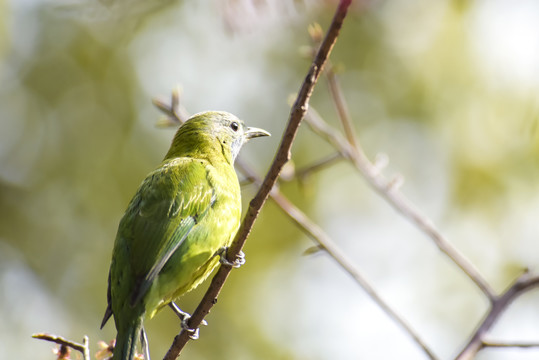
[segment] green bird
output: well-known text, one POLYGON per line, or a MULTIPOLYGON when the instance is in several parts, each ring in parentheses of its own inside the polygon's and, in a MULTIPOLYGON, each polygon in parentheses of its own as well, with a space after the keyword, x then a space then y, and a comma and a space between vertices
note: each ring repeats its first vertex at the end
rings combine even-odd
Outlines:
POLYGON ((233 165, 242 145, 252 138, 271 135, 264 130, 246 127, 242 121, 230 113, 213 111, 195 114, 179 128, 165 157, 160 166, 146 177, 136 192, 120 222, 114 245, 108 283, 108 305, 101 328, 113 314, 117 331, 117 335, 113 358, 117 360, 134 359, 139 336, 147 357, 147 346, 143 323, 145 318, 151 318, 166 305, 174 305, 173 300, 193 289, 206 279, 219 262, 220 256, 230 244, 239 227, 241 212, 240 185, 233 165))

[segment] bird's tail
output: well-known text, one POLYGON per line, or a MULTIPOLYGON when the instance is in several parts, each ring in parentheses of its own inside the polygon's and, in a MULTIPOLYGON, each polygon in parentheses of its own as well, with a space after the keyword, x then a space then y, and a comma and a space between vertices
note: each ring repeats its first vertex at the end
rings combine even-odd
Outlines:
POLYGON ((128 326, 124 326, 118 327, 118 333, 116 339, 116 343, 114 349, 113 356, 113 360, 133 360, 136 354, 136 348, 139 338, 141 334, 142 326, 142 322, 143 316, 138 316, 135 321, 130 321, 128 326))

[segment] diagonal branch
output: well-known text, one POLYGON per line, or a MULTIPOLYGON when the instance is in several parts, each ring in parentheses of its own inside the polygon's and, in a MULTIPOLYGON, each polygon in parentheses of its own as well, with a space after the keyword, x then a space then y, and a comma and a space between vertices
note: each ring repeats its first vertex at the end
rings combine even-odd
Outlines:
POLYGON ((430 219, 425 216, 399 191, 395 180, 388 180, 380 173, 380 169, 370 162, 360 147, 355 148, 337 132, 328 125, 311 109, 305 119, 314 132, 315 132, 324 138, 331 144, 362 173, 367 182, 399 212, 429 236, 443 253, 447 256, 469 277, 490 301, 490 310, 477 328, 468 342, 454 360, 471 360, 483 348, 491 345, 483 339, 501 315, 508 307, 514 299, 523 293, 539 285, 539 276, 533 276, 526 272, 522 275, 502 294, 498 296, 469 260, 468 260, 441 235, 430 219))
MULTIPOLYGON (((369 184, 398 211, 422 230, 433 240, 440 250, 450 258, 476 285, 492 303, 495 296, 495 292, 470 261, 465 258, 460 252, 447 241, 435 227, 431 220, 419 211, 397 188, 396 184, 400 183, 401 179, 386 180, 380 172, 378 167, 370 162, 355 135, 347 104, 333 66, 329 60, 325 73, 329 86, 329 90, 338 113, 350 149, 351 161, 362 174, 369 184)), ((318 127, 319 134, 326 138, 330 142, 345 144, 338 138, 339 134, 331 130, 314 111, 309 123, 313 129, 318 127)))
MULTIPOLYGON (((376 291, 372 285, 368 282, 345 254, 321 228, 307 217, 304 213, 293 204, 279 191, 275 186, 270 193, 271 198, 312 240, 317 244, 320 249, 326 251, 333 260, 360 285, 367 294, 389 317, 404 329, 407 333, 418 345, 422 349, 429 359, 436 360, 436 356, 428 346, 402 317, 396 311, 392 309, 376 291)), ((259 186, 263 181, 248 167, 242 165, 239 170, 244 174, 248 176, 259 186)))
POLYGON ((472 263, 461 254, 438 230, 433 223, 426 215, 422 214, 418 208, 398 190, 397 179, 393 180, 386 179, 381 173, 379 168, 369 161, 361 147, 354 148, 350 144, 342 135, 334 130, 321 119, 316 112, 311 109, 307 115, 306 120, 313 131, 325 139, 347 159, 352 163, 355 167, 363 176, 371 187, 375 190, 392 206, 407 219, 414 224, 432 239, 438 248, 456 264, 475 284, 491 302, 495 299, 496 295, 494 291, 472 263))
MULTIPOLYGON (((303 83, 291 111, 288 124, 273 162, 257 194, 252 200, 238 232, 228 252, 229 261, 233 260, 240 252, 263 205, 267 199, 271 190, 275 184, 284 165, 290 158, 290 152, 300 124, 307 111, 309 100, 317 81, 333 47, 337 40, 341 28, 352 0, 341 0, 339 4, 334 17, 326 35, 303 83)), ((231 270, 231 266, 221 266, 212 281, 206 293, 190 319, 188 324, 190 328, 197 328, 216 302, 219 293, 231 270)), ((177 357, 189 339, 189 332, 183 331, 175 337, 171 347, 165 356, 165 360, 172 360, 177 357)))

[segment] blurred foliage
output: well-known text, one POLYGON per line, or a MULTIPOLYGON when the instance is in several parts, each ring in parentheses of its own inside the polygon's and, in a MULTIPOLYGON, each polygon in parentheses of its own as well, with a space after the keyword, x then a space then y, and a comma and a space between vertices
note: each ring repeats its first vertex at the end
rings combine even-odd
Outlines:
MULTIPOLYGON (((268 142, 246 145, 241 156, 262 175, 269 165, 289 112, 287 97, 298 90, 310 61, 301 55, 301 47, 309 44, 307 25, 315 21, 324 27, 331 21, 335 1, 0 1, 0 346, 8 357, 51 359, 50 345, 30 338, 33 332, 56 332, 75 341, 89 334, 94 350, 99 339, 108 341, 116 335, 112 325, 98 329, 105 306, 106 277, 117 224, 138 184, 160 162, 174 132, 154 127, 159 115, 149 101, 154 96, 167 95, 177 82, 184 87, 183 103, 192 113, 210 109, 233 111, 249 124, 267 129, 274 135, 268 142)), ((372 159, 379 152, 388 153, 388 175, 399 172, 407 179, 403 189, 499 290, 524 267, 538 267, 539 143, 536 62, 527 70, 517 61, 524 57, 496 47, 519 45, 538 61, 537 25, 530 25, 528 16, 539 18, 539 6, 524 0, 519 6, 506 1, 355 1, 332 56, 359 138, 372 159), (534 26, 537 31, 506 32, 507 38, 492 38, 497 30, 534 26)), ((241 359, 420 358, 419 349, 325 255, 301 256, 312 244, 270 200, 264 208, 245 249, 248 264, 231 276, 199 340, 187 345, 185 357, 241 359)), ((371 191, 350 166, 342 162, 302 182, 283 182, 280 189, 300 208, 320 224, 365 272, 383 296, 405 316, 441 356, 453 354, 479 320, 486 303, 456 268, 439 254, 424 236, 405 222, 371 191)), ((537 297, 527 297, 498 334, 502 338, 517 328, 525 340, 539 337, 537 297)), ((302 128, 293 149, 293 165, 299 170, 335 151, 305 128, 302 128)), ((153 357, 163 355, 179 328, 178 320, 167 309, 147 324, 153 357)), ((333 103, 323 79, 314 92, 311 104, 332 125, 340 129, 333 103)), ((207 284, 180 300, 183 309, 193 311, 207 284)), ((490 359, 527 359, 520 351, 489 352, 490 359)), ((244 187, 244 207, 256 190, 250 185, 244 187)))

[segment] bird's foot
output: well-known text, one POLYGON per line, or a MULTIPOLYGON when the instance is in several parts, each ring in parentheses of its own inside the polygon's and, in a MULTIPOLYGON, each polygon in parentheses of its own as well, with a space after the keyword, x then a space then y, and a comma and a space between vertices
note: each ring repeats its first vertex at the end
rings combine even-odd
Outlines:
POLYGON ((188 326, 187 321, 183 322, 183 320, 181 324, 182 329, 190 333, 189 338, 193 340, 197 340, 199 337, 199 328, 193 329, 188 326))
MULTIPOLYGON (((199 328, 193 329, 189 327, 188 322, 188 321, 191 317, 190 313, 185 312, 178 307, 174 302, 170 302, 169 305, 171 308, 180 319, 181 321, 181 327, 182 329, 191 333, 192 334, 188 336, 193 340, 195 340, 199 338, 199 328)), ((207 325, 207 321, 206 320, 202 320, 201 324, 203 325, 207 325)))
POLYGON ((240 251, 237 255, 235 260, 231 263, 227 258, 227 253, 228 247, 223 247, 218 251, 217 255, 219 255, 221 264, 230 266, 234 268, 238 268, 245 264, 245 256, 244 252, 240 250, 240 251))

